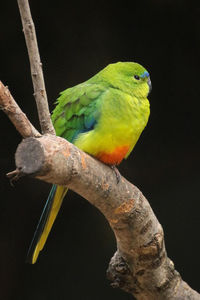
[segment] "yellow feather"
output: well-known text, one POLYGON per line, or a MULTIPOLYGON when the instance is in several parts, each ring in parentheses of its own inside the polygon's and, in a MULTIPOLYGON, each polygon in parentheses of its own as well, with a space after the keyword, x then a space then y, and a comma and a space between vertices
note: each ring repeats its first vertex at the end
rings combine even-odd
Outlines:
POLYGON ((99 121, 94 130, 81 134, 77 138, 74 142, 75 145, 82 150, 98 158, 98 153, 111 153, 118 147, 129 145, 130 147, 126 157, 130 154, 136 143, 148 120, 150 110, 149 106, 149 102, 147 98, 143 98, 138 100, 136 97, 132 96, 117 90, 112 90, 112 98, 109 93, 102 100, 102 104, 103 108, 101 112, 101 117, 99 121))
POLYGON ((47 239, 54 222, 59 211, 64 197, 66 194, 68 189, 65 187, 61 186, 57 186, 53 201, 51 210, 45 225, 44 229, 36 246, 32 257, 32 264, 34 264, 37 260, 39 253, 43 248, 47 239))

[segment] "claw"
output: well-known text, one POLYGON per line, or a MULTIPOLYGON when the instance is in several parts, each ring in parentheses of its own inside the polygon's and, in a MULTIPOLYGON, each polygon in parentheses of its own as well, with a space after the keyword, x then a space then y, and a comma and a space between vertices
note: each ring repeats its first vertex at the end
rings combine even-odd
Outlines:
POLYGON ((14 186, 13 182, 17 181, 17 180, 23 176, 23 172, 22 174, 21 170, 17 169, 13 171, 6 174, 6 175, 10 180, 11 187, 12 186, 14 186))
POLYGON ((111 168, 114 172, 116 176, 117 184, 119 183, 121 179, 121 175, 119 171, 115 165, 112 165, 111 168))

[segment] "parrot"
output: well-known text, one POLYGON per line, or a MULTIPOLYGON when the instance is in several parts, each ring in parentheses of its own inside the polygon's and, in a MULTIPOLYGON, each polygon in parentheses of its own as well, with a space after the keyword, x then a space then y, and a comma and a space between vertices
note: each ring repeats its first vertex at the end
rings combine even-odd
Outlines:
MULTIPOLYGON (((127 158, 133 149, 148 121, 150 113, 150 105, 147 97, 151 90, 151 82, 149 73, 144 67, 135 62, 116 62, 108 65, 88 80, 82 83, 76 85, 61 92, 56 102, 56 106, 51 117, 57 135, 64 138, 83 151, 105 164, 115 168, 120 164, 122 160, 127 158)), ((33 265, 37 260, 39 253, 43 248, 59 211, 64 198, 67 192, 67 187, 54 184, 51 190, 41 216, 28 251, 27 261, 33 265)))

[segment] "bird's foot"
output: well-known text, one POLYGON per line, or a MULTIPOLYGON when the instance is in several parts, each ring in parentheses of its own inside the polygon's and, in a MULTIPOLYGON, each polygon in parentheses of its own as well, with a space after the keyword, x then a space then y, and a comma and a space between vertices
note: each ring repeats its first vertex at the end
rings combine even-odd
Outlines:
POLYGON ((13 188, 14 184, 13 183, 15 182, 20 178, 24 176, 23 172, 21 171, 23 170, 17 169, 13 171, 6 174, 6 176, 10 179, 10 183, 13 188))
POLYGON ((119 171, 115 165, 112 165, 111 168, 114 172, 116 176, 117 184, 119 183, 121 179, 121 175, 119 171))

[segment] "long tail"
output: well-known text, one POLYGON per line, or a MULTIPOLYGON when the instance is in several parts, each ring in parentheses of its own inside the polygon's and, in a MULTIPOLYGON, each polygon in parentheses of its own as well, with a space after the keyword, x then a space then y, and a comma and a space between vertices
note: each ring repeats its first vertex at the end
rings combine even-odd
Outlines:
POLYGON ((66 187, 53 185, 49 195, 41 216, 33 237, 32 241, 29 248, 27 256, 27 262, 34 264, 36 261, 38 257, 39 253, 43 248, 47 239, 54 222, 59 211, 64 197, 67 192, 68 189, 66 187))

